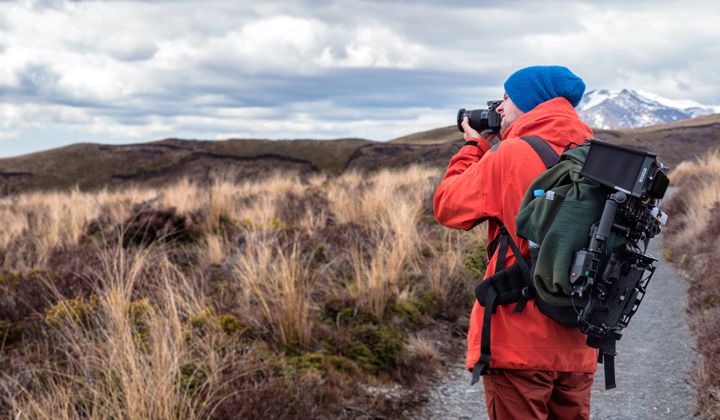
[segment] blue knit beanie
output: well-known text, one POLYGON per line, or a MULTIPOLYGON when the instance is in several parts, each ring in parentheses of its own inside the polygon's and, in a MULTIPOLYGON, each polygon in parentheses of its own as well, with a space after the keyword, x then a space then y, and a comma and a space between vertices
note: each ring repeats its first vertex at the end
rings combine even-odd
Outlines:
POLYGON ((533 66, 518 70, 510 76, 504 84, 505 91, 515 105, 523 111, 528 112, 543 102, 559 97, 564 97, 575 107, 580 101, 586 88, 583 80, 574 74, 567 68, 563 66, 533 66))

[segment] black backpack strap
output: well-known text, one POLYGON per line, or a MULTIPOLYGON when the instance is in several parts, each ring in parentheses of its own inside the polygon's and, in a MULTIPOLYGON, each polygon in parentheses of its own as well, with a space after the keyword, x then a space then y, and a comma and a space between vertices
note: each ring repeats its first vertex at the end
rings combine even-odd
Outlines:
POLYGON ((506 256, 507 248, 509 243, 512 239, 503 224, 498 219, 499 228, 500 232, 498 238, 499 236, 499 240, 496 251, 498 255, 494 274, 496 274, 505 268, 506 256))
POLYGON ((490 346, 491 332, 491 320, 495 305, 495 301, 498 295, 494 287, 490 287, 487 291, 484 304, 483 328, 481 334, 481 354, 479 359, 473 368, 472 375, 471 385, 473 385, 479 381, 481 375, 488 373, 490 369, 490 356, 491 350, 490 346))
POLYGON ((605 390, 616 388, 615 369, 614 359, 617 353, 616 350, 616 342, 620 339, 620 334, 616 334, 610 337, 601 337, 589 336, 586 343, 591 347, 598 348, 598 363, 603 364, 605 377, 605 390))
POLYGON ((560 157, 550 145, 544 140, 538 136, 524 136, 520 138, 525 141, 533 148, 543 161, 547 169, 551 168, 559 162, 560 157))
POLYGON ((510 247, 516 260, 516 264, 518 264, 523 272, 529 273, 530 269, 526 259, 522 254, 517 245, 502 222, 497 218, 499 233, 496 244, 493 239, 491 258, 495 252, 498 252, 498 258, 495 269, 495 274, 499 273, 501 270, 505 269, 505 265, 507 249, 508 245, 510 247))
POLYGON ((599 352, 598 361, 603 364, 604 368, 605 382, 605 389, 607 390, 615 388, 616 384, 614 362, 615 354, 606 353, 604 349, 600 349, 599 352))
POLYGON ((494 275, 482 281, 474 290, 479 303, 484 307, 483 324, 481 334, 481 353, 478 361, 473 368, 471 386, 479 381, 480 376, 490 372, 491 334, 491 325, 492 315, 498 305, 517 302, 513 310, 514 313, 521 313, 532 296, 530 288, 532 279, 529 265, 511 236, 502 222, 497 220, 499 231, 498 241, 493 252, 499 252, 494 275), (509 245, 517 262, 509 267, 505 268, 506 252, 509 245))

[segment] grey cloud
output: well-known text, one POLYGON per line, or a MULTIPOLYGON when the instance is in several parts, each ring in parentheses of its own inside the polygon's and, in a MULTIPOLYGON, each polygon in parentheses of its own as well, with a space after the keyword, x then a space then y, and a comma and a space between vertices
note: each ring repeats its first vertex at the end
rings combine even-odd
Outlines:
POLYGON ((231 80, 225 85, 203 85, 202 80, 186 84, 187 80, 177 81, 181 83, 167 90, 181 92, 185 98, 206 93, 221 95, 236 106, 264 106, 279 107, 290 103, 329 100, 343 107, 371 108, 376 107, 405 107, 418 106, 437 107, 446 106, 471 99, 465 92, 472 88, 484 87, 500 89, 506 75, 498 75, 494 73, 380 69, 341 69, 319 75, 299 76, 267 75, 253 77, 252 83, 244 83, 244 79, 231 80))
POLYGON ((675 80, 677 84, 679 89, 686 91, 689 91, 691 87, 691 84, 687 82, 681 80, 677 78, 675 78, 675 80))
POLYGON ((111 56, 121 61, 142 61, 150 59, 156 54, 158 50, 157 46, 148 44, 144 45, 140 45, 118 48, 111 48, 110 53, 111 56))
POLYGON ((55 103, 92 108, 94 113, 112 117, 123 123, 135 124, 150 115, 166 116, 212 114, 214 108, 263 107, 277 109, 279 114, 299 103, 326 102, 331 104, 328 115, 344 119, 350 118, 361 119, 371 116, 375 119, 383 119, 383 113, 373 113, 372 109, 403 109, 411 107, 441 108, 446 107, 479 106, 491 98, 479 98, 474 96, 471 90, 483 86, 500 92, 502 80, 493 74, 477 74, 426 71, 349 69, 324 75, 298 77, 278 76, 256 77, 252 84, 236 83, 205 85, 180 78, 163 92, 133 97, 127 102, 112 106, 99 102, 80 103, 69 98, 55 97, 55 103), (215 102, 198 106, 193 103, 193 99, 202 95, 215 95, 215 102))
POLYGON ((42 11, 47 9, 56 10, 60 9, 64 9, 68 3, 71 3, 75 1, 55 0, 31 0, 30 3, 33 10, 38 11, 42 11))
POLYGON ((19 72, 18 77, 19 78, 18 93, 29 96, 37 96, 45 94, 52 94, 61 76, 48 66, 40 64, 32 64, 27 66, 19 72))
POLYGON ((146 42, 143 43, 125 44, 115 41, 107 41, 100 43, 96 40, 82 40, 79 42, 70 42, 65 45, 68 49, 86 54, 92 51, 99 55, 107 55, 118 61, 125 62, 135 62, 144 61, 153 58, 158 51, 158 47, 154 43, 146 42))

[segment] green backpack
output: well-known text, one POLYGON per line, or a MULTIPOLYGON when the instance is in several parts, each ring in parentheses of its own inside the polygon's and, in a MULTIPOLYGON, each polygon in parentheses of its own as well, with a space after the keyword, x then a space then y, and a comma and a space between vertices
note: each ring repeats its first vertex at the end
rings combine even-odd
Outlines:
MULTIPOLYGON (((588 244, 591 226, 600 219, 608 193, 607 188, 587 179, 580 174, 589 150, 589 145, 582 145, 565 151, 559 158, 559 162, 538 176, 526 192, 515 220, 517 225, 517 235, 527 239, 539 246, 533 276, 533 284, 538 297, 545 303, 558 306, 571 306, 571 286, 569 282, 568 269, 572 264, 574 254, 588 244)), ((612 232, 606 248, 607 253, 625 241, 612 232)))

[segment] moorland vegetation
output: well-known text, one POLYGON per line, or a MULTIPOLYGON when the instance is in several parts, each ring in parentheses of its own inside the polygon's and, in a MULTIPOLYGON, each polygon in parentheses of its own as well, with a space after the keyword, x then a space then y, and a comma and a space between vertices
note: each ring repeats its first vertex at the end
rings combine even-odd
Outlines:
POLYGON ((699 358, 693 376, 696 393, 696 411, 702 418, 713 419, 720 418, 720 272, 718 268, 720 264, 720 163, 720 151, 715 150, 695 160, 683 162, 671 172, 670 177, 676 189, 664 208, 671 217, 665 232, 665 257, 676 265, 689 285, 686 305, 689 318, 688 322, 695 339, 699 358))
POLYGON ((184 180, 163 188, 129 187, 115 190, 34 192, 13 195, 0 199, 0 361, 2 372, 0 409, 5 417, 44 418, 336 418, 395 414, 422 398, 424 385, 443 360, 456 357, 462 342, 474 279, 483 274, 485 250, 481 231, 459 232, 440 228, 432 214, 431 196, 441 173, 436 169, 413 165, 403 170, 380 170, 373 173, 347 172, 340 176, 276 174, 246 183, 220 177, 205 185, 184 180))

